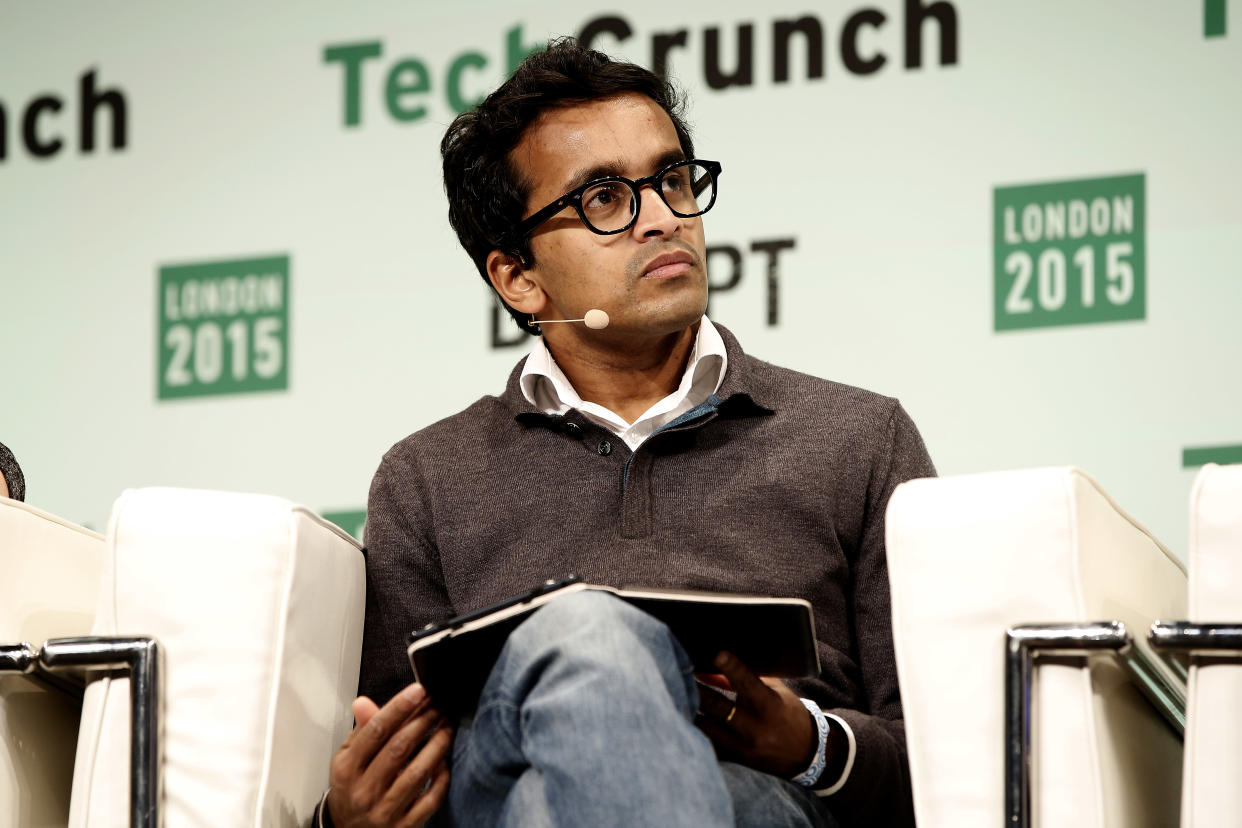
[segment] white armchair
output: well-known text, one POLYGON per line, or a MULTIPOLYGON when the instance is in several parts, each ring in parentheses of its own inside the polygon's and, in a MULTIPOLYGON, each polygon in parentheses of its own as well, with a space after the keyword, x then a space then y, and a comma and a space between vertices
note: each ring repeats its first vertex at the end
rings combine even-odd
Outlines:
MULTIPOLYGON (((135 698, 157 703, 152 711, 140 710, 136 741, 131 745, 131 676, 126 672, 88 670, 74 760, 60 761, 63 791, 52 819, 28 819, 31 807, 47 812, 43 804, 23 804, 21 816, 5 825, 131 826, 131 784, 151 794, 153 807, 132 815, 138 824, 168 826, 305 826, 327 783, 329 760, 352 726, 350 707, 357 685, 365 595, 364 561, 359 545, 343 531, 304 508, 273 497, 171 489, 144 489, 125 492, 115 504, 106 539, 91 534, 96 561, 89 601, 83 601, 74 624, 0 630, 0 642, 49 638, 38 658, 41 672, 55 680, 55 669, 129 649, 151 669, 134 673, 154 681, 135 698), (131 769, 131 747, 155 748, 157 761, 131 769)), ((0 524, 6 560, 28 561, 46 555, 42 539, 15 539, 6 524, 0 524)), ((77 710, 40 726, 39 743, 54 729, 69 731, 70 752, 77 710)), ((57 604, 65 600, 62 570, 54 581, 42 574, 57 604)), ((0 777, 0 808, 8 807, 4 778, 0 777)), ((11 728, 3 740, 10 753, 15 742, 11 728)), ((2 697, 11 711, 12 695, 2 697)))
MULTIPOLYGON (((1133 654, 1141 654, 1159 682, 1175 694, 1180 678, 1149 651, 1146 634, 1154 618, 1182 617, 1187 577, 1178 560, 1108 497, 1092 479, 1074 468, 1058 468, 912 481, 897 488, 887 511, 887 541, 896 660, 902 691, 916 813, 921 828, 1015 825, 1006 795, 1006 631, 1027 623, 1081 626, 1094 621, 1121 621, 1129 632, 1133 654)), ((1166 827, 1177 822, 1182 748, 1178 731, 1143 696, 1118 657, 1099 653, 1040 659, 1033 675, 1028 715, 1030 803, 1023 812, 1033 826, 1166 827)))
POLYGON ((0 826, 39 826, 64 824, 68 818, 73 762, 81 703, 75 694, 62 692, 27 674, 39 647, 48 638, 88 634, 93 621, 105 551, 104 538, 97 533, 72 524, 25 503, 0 496, 0 644, 6 652, 0 655, 0 826))
MULTIPOLYGON (((365 585, 362 554, 355 540, 308 510, 274 497, 167 489, 126 491, 115 505, 108 532, 108 558, 93 635, 147 634, 159 639, 164 656, 163 753, 163 824, 169 828, 197 825, 304 826, 326 785, 329 759, 349 730, 360 657, 365 585)), ((129 695, 126 678, 92 681, 86 691, 74 778, 70 826, 124 825, 128 820, 129 695)))
POLYGON ((1156 626, 1152 640, 1194 653, 1189 671, 1186 712, 1186 731, 1181 828, 1217 828, 1221 826, 1242 826, 1242 787, 1237 783, 1242 772, 1242 648, 1242 465, 1220 466, 1209 463, 1196 477, 1190 500, 1189 566, 1190 570, 1188 622, 1170 621, 1156 626))

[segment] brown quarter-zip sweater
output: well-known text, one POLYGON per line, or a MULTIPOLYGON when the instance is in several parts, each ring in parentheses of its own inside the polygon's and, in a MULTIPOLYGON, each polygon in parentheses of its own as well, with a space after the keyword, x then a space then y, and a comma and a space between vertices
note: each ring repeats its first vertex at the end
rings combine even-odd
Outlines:
POLYGON ((714 397, 658 431, 631 453, 624 442, 574 409, 563 416, 545 415, 525 400, 519 388, 520 363, 500 396, 489 396, 399 442, 385 455, 372 483, 367 516, 367 609, 360 691, 381 705, 413 679, 405 652, 406 635, 426 624, 503 600, 551 578, 574 574, 589 582, 766 594, 807 599, 814 606, 822 672, 818 678, 791 682, 795 692, 845 720, 854 732, 858 750, 847 782, 831 799, 832 808, 847 825, 907 825, 913 822, 901 705, 893 653, 884 535, 884 509, 896 484, 936 473, 916 428, 896 400, 775 366, 746 355, 729 331, 717 325, 726 344, 729 370, 714 397))

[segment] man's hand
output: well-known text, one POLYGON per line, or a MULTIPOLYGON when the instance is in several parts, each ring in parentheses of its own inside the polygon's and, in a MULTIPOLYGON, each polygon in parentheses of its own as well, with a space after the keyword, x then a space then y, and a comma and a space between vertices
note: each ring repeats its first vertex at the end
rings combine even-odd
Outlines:
POLYGON ((717 656, 715 664, 736 694, 736 701, 731 701, 723 694, 704 688, 700 694, 700 714, 696 723, 712 741, 720 759, 735 762, 787 779, 803 771, 810 763, 818 746, 818 738, 814 721, 798 697, 782 681, 758 677, 731 653, 723 652, 717 656))
POLYGON ((449 780, 448 757, 453 735, 451 728, 442 722, 439 712, 429 704, 424 688, 418 684, 410 684, 380 709, 369 698, 359 697, 352 705, 357 724, 332 759, 330 777, 331 787, 327 802, 331 820, 337 828, 388 826, 415 828, 424 824, 440 806, 446 795, 449 780), (422 744, 427 735, 438 725, 438 729, 422 744))

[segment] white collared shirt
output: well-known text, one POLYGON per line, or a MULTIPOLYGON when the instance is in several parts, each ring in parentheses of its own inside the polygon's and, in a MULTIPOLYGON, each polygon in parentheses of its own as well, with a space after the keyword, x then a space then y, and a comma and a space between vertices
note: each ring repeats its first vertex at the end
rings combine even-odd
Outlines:
POLYGON ((701 320, 694 345, 678 388, 671 394, 658 401, 631 424, 603 405, 582 400, 564 373, 556 363, 541 337, 535 339, 531 352, 525 362, 520 379, 520 387, 526 400, 547 414, 559 415, 576 408, 594 422, 616 434, 633 450, 655 431, 708 399, 721 386, 727 367, 727 358, 723 338, 705 315, 701 320))

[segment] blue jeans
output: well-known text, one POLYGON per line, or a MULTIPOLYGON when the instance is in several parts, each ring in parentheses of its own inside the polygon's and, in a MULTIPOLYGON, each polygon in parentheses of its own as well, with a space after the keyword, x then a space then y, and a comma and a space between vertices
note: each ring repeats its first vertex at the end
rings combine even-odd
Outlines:
POLYGON ((559 598, 533 614, 510 637, 487 682, 473 719, 461 723, 455 739, 449 797, 441 816, 449 824, 467 826, 514 825, 563 826, 723 826, 728 825, 837 827, 825 804, 812 793, 785 780, 736 764, 718 762, 708 739, 692 724, 699 700, 690 662, 665 625, 605 592, 582 592, 559 598))

